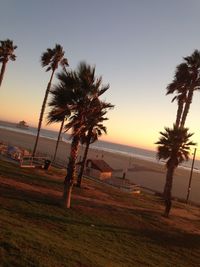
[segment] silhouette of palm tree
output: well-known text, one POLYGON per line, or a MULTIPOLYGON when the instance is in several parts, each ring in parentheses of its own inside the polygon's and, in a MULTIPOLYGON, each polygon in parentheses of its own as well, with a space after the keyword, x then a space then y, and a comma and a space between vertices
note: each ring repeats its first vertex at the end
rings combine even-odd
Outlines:
POLYGON ((16 59, 16 55, 14 54, 14 50, 17 49, 17 46, 13 45, 13 41, 9 39, 2 41, 0 41, 0 61, 2 64, 0 75, 0 86, 1 86, 3 79, 6 67, 7 64, 9 60, 15 61, 16 59))
POLYGON ((60 64, 64 70, 67 65, 68 67, 68 62, 66 58, 64 58, 65 51, 64 53, 62 46, 56 43, 55 48, 52 49, 48 48, 47 51, 44 52, 41 57, 41 63, 42 67, 47 67, 46 71, 52 71, 49 82, 46 89, 45 96, 43 101, 38 124, 37 134, 34 147, 32 156, 34 157, 36 152, 39 138, 41 128, 44 114, 45 109, 48 96, 50 90, 53 77, 56 70, 59 66, 60 64))
POLYGON ((86 132, 85 131, 81 137, 81 144, 85 144, 85 148, 83 158, 81 164, 80 171, 78 175, 77 182, 77 187, 81 187, 82 178, 89 149, 90 144, 91 144, 98 140, 98 139, 103 133, 107 134, 107 130, 103 123, 106 120, 108 120, 105 116, 109 108, 110 109, 115 107, 112 104, 101 101, 98 98, 93 101, 91 101, 89 108, 88 114, 87 121, 88 128, 86 132))
POLYGON ((76 163, 78 153, 78 149, 80 141, 81 136, 88 131, 88 115, 92 116, 93 109, 89 108, 92 102, 105 92, 109 88, 108 84, 107 86, 102 85, 102 77, 96 78, 95 75, 95 68, 88 65, 84 62, 79 64, 79 65, 76 71, 68 71, 62 72, 57 75, 59 81, 58 85, 54 87, 53 94, 52 107, 56 115, 56 120, 54 117, 54 121, 60 121, 64 119, 66 123, 64 127, 65 131, 71 130, 71 135, 72 139, 71 148, 67 170, 67 174, 65 178, 63 197, 64 201, 64 205, 68 208, 70 208, 71 202, 71 194, 75 179, 76 163), (54 96, 59 95, 59 98, 54 96))
POLYGON ((196 144, 188 139, 194 134, 188 133, 188 128, 181 127, 177 127, 175 124, 172 129, 165 127, 165 132, 160 132, 161 136, 156 144, 158 145, 158 149, 157 156, 159 160, 162 159, 166 160, 167 173, 166 174, 166 180, 163 195, 165 203, 165 209, 164 216, 168 217, 171 207, 171 195, 173 179, 174 172, 177 166, 184 161, 189 159, 190 147, 191 146, 195 145, 196 144))

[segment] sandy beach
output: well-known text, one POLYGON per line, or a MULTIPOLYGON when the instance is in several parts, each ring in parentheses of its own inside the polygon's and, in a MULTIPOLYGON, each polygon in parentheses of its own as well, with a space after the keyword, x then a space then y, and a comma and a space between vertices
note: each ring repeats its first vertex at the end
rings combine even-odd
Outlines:
MULTIPOLYGON (((105 151, 101 151, 96 149, 90 149, 88 157, 89 158, 103 159, 115 170, 114 175, 118 177, 122 177, 124 172, 126 172, 126 176, 130 181, 147 188, 151 189, 155 191, 162 192, 164 187, 166 170, 165 166, 156 162, 147 161, 133 157, 129 157, 125 155, 121 154, 113 153, 105 151)), ((3 129, 0 129, 0 142, 2 142, 13 146, 17 146, 25 149, 32 150, 34 145, 35 137, 31 135, 23 133, 15 132, 3 129)), ((173 188, 173 196, 180 198, 185 199, 187 194, 187 190, 190 172, 187 170, 179 168, 175 172, 173 188)), ((45 155, 51 157, 54 153, 56 143, 55 140, 41 137, 38 144, 38 155, 45 155)), ((194 171, 193 175, 191 188, 190 201, 200 203, 200 173, 195 173, 194 171)), ((67 160, 69 155, 70 147, 70 142, 69 144, 65 142, 61 141, 58 149, 57 160, 65 166, 67 165, 67 160)), ((79 160, 85 150, 80 146, 78 159, 79 157, 79 160)))

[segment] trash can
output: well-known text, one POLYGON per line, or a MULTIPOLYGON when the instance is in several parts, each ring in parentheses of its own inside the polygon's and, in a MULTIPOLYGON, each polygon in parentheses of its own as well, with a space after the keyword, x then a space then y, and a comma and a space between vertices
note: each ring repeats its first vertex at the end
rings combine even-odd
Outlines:
POLYGON ((51 161, 47 159, 44 161, 44 169, 47 170, 48 170, 51 164, 51 161))

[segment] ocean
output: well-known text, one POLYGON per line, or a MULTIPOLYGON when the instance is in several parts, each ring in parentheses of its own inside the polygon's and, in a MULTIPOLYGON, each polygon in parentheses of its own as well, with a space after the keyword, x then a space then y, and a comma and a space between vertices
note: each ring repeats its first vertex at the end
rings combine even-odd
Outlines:
MULTIPOLYGON (((99 140, 92 144, 91 143, 91 147, 95 149, 112 152, 125 155, 126 156, 132 158, 138 158, 144 160, 155 162, 159 162, 158 161, 156 157, 156 151, 149 150, 131 146, 120 144, 110 142, 106 141, 99 140)), ((37 128, 33 127, 28 127, 30 128, 26 129, 17 128, 15 123, 0 121, 0 128, 10 130, 12 131, 24 133, 36 136, 37 132, 37 128)), ((55 140, 57 140, 58 134, 58 132, 51 130, 41 129, 40 136, 43 137, 55 140)), ((70 137, 70 135, 66 133, 62 133, 61 136, 62 141, 69 143, 71 142, 70 137)), ((183 168, 190 169, 192 164, 192 160, 190 159, 189 161, 185 162, 179 167, 183 168)), ((200 170, 200 160, 195 160, 194 165, 194 171, 199 172, 200 170)), ((161 163, 165 163, 162 160, 161 163)), ((156 150, 156 145, 155 148, 156 150)))

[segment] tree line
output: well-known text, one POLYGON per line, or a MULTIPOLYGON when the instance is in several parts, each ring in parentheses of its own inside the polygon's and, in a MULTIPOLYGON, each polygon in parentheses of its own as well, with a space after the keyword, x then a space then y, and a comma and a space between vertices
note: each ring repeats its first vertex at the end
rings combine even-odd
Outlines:
MULTIPOLYGON (((32 157, 36 156, 39 138, 48 98, 49 94, 51 94, 51 99, 49 103, 50 110, 47 116, 48 124, 55 123, 60 123, 60 128, 53 160, 55 160, 59 142, 62 131, 67 131, 71 130, 71 139, 72 137, 71 147, 67 169, 67 174, 64 181, 63 200, 63 205, 70 209, 71 204, 71 198, 72 190, 76 180, 76 164, 79 146, 80 143, 85 144, 85 149, 83 158, 80 164, 80 171, 77 180, 77 186, 81 188, 81 184, 87 156, 90 144, 96 141, 103 133, 107 133, 107 130, 103 122, 109 119, 106 117, 107 111, 115 107, 112 104, 101 100, 100 97, 109 89, 109 85, 104 85, 101 76, 97 77, 95 73, 95 67, 91 66, 85 62, 81 62, 78 66, 76 70, 68 70, 67 68, 69 65, 62 46, 57 43, 53 49, 49 48, 41 55, 41 65, 46 68, 46 72, 51 71, 50 79, 47 86, 40 113, 37 130, 37 134, 33 150, 32 157), (56 85, 52 86, 52 80, 60 65, 61 71, 56 74, 58 81, 56 85)), ((13 41, 8 39, 0 42, 0 61, 2 62, 2 66, 0 76, 0 84, 1 84, 4 76, 6 65, 9 60, 15 60, 14 50, 18 47, 13 45, 13 41)))
MULTIPOLYGON (((50 110, 47 117, 49 124, 59 122, 60 126, 55 152, 53 160, 55 160, 59 142, 62 131, 67 131, 71 129, 72 142, 67 169, 67 174, 64 181, 63 200, 64 205, 68 208, 70 207, 72 189, 76 179, 76 162, 78 153, 79 143, 86 144, 79 174, 76 185, 80 187, 88 151, 89 145, 97 140, 102 134, 107 132, 107 128, 102 123, 107 120, 106 113, 115 106, 110 103, 100 100, 100 96, 109 89, 109 85, 102 85, 102 77, 95 77, 95 68, 83 62, 79 64, 76 70, 68 70, 68 60, 64 57, 65 53, 61 45, 57 44, 53 49, 48 48, 41 56, 41 63, 42 67, 46 67, 46 72, 51 71, 50 79, 47 87, 41 109, 38 125, 38 129, 32 156, 34 157, 36 154, 44 113, 49 93, 51 94, 51 99, 49 103, 50 110), (58 82, 52 89, 52 80, 59 66, 63 69, 57 74, 58 82)), ((166 161, 167 172, 166 173, 166 180, 163 193, 163 197, 165 205, 164 216, 168 217, 169 215, 172 203, 172 189, 174 172, 178 165, 184 161, 189 159, 190 147, 197 144, 189 140, 193 134, 189 133, 189 129, 185 126, 187 117, 193 98, 194 92, 200 89, 200 51, 195 50, 191 55, 183 58, 183 62, 176 67, 175 74, 172 82, 168 85, 166 95, 175 94, 171 102, 177 101, 178 108, 175 121, 172 128, 165 127, 165 131, 160 132, 161 136, 157 142, 157 157, 166 161)), ((16 57, 14 53, 17 46, 16 47, 10 39, 4 41, 0 41, 0 61, 2 64, 0 75, 0 87, 2 83, 7 63, 10 60, 14 61, 16 57)))

